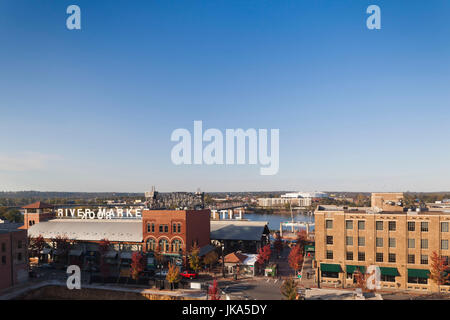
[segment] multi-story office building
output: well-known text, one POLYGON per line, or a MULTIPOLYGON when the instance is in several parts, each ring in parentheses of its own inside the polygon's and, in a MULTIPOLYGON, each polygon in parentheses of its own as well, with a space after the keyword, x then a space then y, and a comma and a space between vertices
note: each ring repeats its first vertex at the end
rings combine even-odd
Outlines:
POLYGON ((0 220, 0 292, 5 289, 11 287, 28 280, 28 269, 27 246, 27 234, 26 230, 18 229, 22 224, 5 222, 0 220))
POLYGON ((342 208, 320 207, 315 211, 316 251, 316 275, 321 283, 335 284, 342 287, 352 287, 355 282, 354 272, 358 267, 363 273, 370 264, 380 267, 382 288, 409 290, 418 290, 438 292, 450 292, 450 283, 440 286, 429 279, 432 252, 435 252, 446 259, 450 256, 449 244, 450 240, 450 212, 440 211, 404 211, 398 194, 373 194, 372 199, 372 208, 342 208))

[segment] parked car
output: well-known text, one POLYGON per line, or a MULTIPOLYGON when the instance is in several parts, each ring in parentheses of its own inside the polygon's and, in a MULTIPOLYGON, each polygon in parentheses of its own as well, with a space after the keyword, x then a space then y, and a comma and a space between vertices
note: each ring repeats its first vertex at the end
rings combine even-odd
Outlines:
POLYGON ((186 270, 179 274, 184 278, 193 279, 198 277, 198 274, 197 273, 193 271, 188 271, 186 270))

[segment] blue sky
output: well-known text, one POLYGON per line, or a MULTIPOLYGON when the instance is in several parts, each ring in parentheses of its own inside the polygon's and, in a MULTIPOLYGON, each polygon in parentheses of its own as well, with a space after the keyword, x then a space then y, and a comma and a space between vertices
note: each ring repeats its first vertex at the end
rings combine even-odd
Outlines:
POLYGON ((450 46, 449 1, 281 0, 173 0, 169 1, 79 0, 0 0, 0 190, 109 191, 143 192, 154 185, 161 191, 194 191, 198 187, 206 191, 308 190, 388 191, 431 191, 450 190, 450 125, 450 46), (280 169, 276 176, 260 176, 259 165, 229 166, 175 166, 170 159, 172 130, 179 128, 193 129, 193 120, 202 120, 204 128, 257 128, 280 128, 280 169), (71 31, 66 28, 66 8, 73 3, 81 7, 82 30, 71 31), (380 5, 382 30, 368 30, 366 8, 372 4, 380 5))

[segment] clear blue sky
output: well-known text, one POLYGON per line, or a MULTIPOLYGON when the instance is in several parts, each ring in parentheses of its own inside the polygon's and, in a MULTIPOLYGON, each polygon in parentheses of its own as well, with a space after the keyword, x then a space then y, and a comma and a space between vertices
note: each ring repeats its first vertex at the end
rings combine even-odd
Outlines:
POLYGON ((193 191, 198 187, 205 191, 282 190, 414 191, 450 190, 450 22, 450 0, 421 1, 305 0, 149 0, 145 1, 101 0, 0 0, 0 190, 121 191, 142 192, 154 185, 161 191, 193 191), (170 133, 177 128, 192 129, 194 120, 202 120, 205 128, 280 128, 280 170, 276 176, 259 176, 259 166, 174 166, 170 159, 170 133), (81 6, 82 31, 69 31, 66 27, 66 7, 72 4, 81 6), (381 6, 382 30, 366 29, 366 8, 372 4, 381 6))

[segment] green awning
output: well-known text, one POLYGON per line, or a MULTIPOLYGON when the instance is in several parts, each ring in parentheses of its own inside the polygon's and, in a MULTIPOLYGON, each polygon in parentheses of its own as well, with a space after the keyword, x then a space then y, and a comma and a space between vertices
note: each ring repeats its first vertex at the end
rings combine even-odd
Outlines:
POLYGON ((321 271, 332 272, 342 272, 341 266, 338 264, 331 264, 321 263, 320 266, 321 271))
POLYGON ((400 275, 397 268, 387 267, 380 267, 381 275, 392 276, 398 276, 400 275))
POLYGON ((426 269, 408 269, 408 277, 411 277, 426 278, 424 279, 429 278, 430 271, 426 269))
POLYGON ((366 267, 364 266, 351 265, 347 265, 346 267, 346 271, 347 273, 351 273, 351 274, 355 273, 358 268, 361 273, 365 273, 366 269, 366 267))
POLYGON ((314 252, 315 250, 315 246, 311 245, 305 245, 305 251, 308 252, 314 252))

